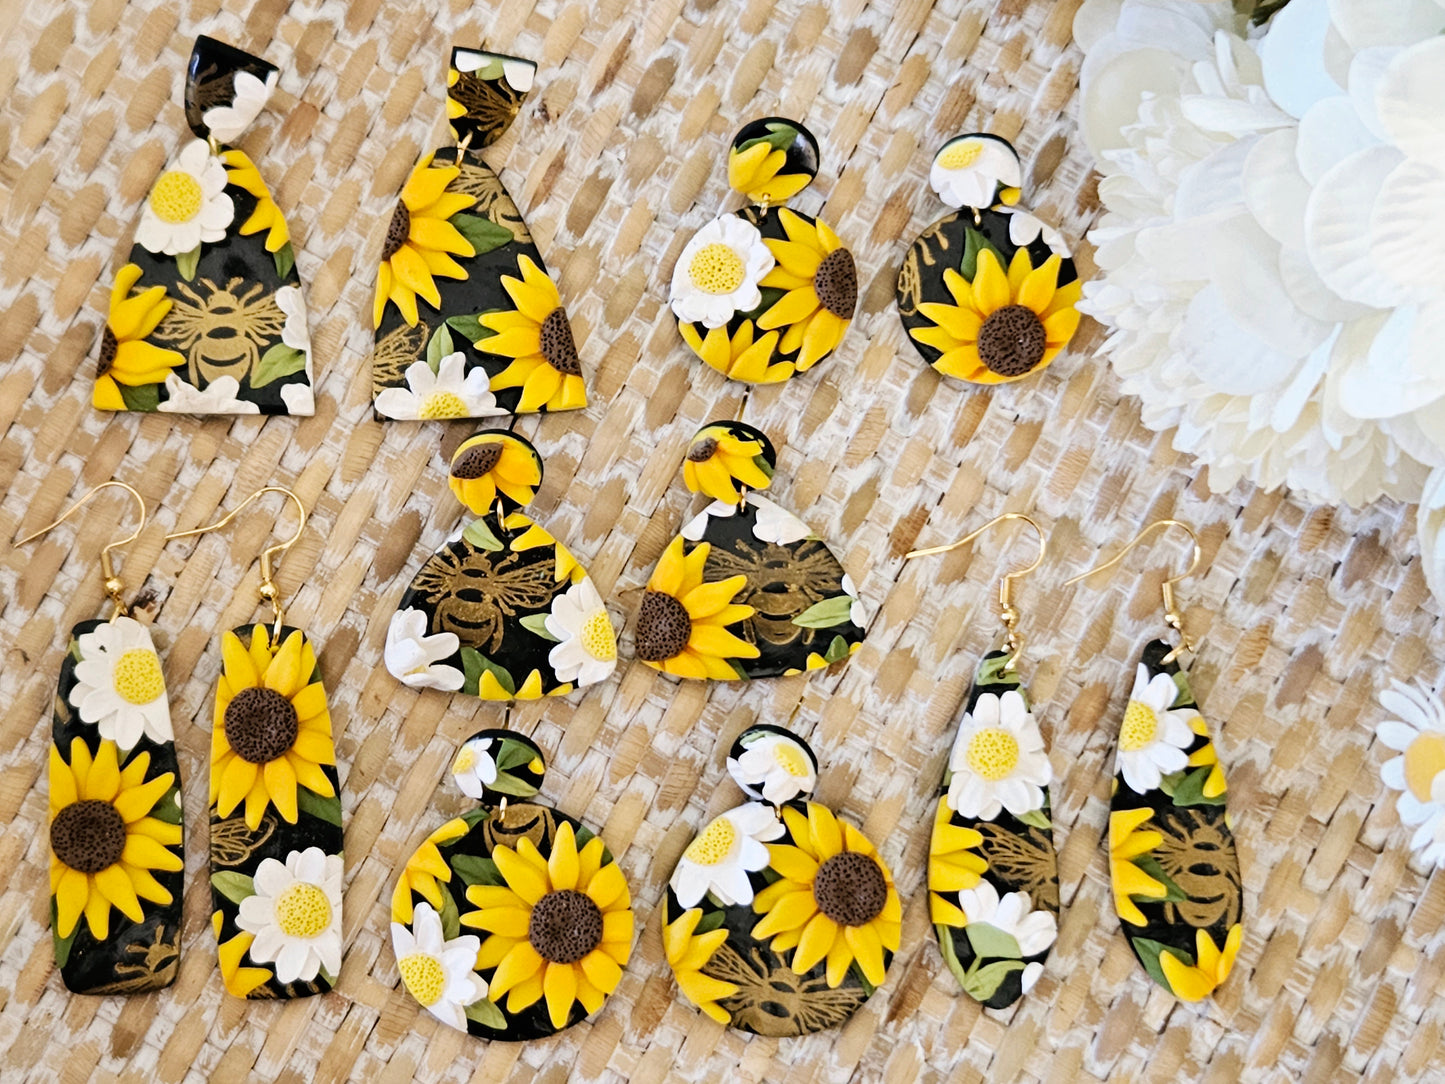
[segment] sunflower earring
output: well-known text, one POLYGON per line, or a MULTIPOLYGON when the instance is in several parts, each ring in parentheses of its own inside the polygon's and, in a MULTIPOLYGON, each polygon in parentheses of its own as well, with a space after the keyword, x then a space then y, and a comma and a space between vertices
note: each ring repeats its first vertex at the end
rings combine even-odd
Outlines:
POLYGON ((143 498, 128 484, 109 480, 91 489, 53 522, 15 543, 22 546, 56 528, 103 489, 114 487, 129 492, 141 513, 136 530, 101 549, 100 564, 112 612, 107 620, 84 620, 72 628, 54 699, 49 767, 51 921, 55 961, 69 991, 97 995, 143 993, 170 986, 177 974, 180 952, 183 837, 179 773, 163 671, 147 627, 130 617, 111 553, 137 539, 148 516, 143 498))
POLYGON ((516 117, 535 76, 536 64, 524 59, 459 47, 453 48, 448 72, 447 115, 456 145, 423 156, 406 183, 384 238, 374 302, 373 397, 378 417, 398 419, 484 418, 497 415, 578 409, 586 405, 585 383, 571 328, 555 285, 514 201, 478 152, 498 140, 516 117))
POLYGON ((535 801, 546 771, 541 751, 528 737, 504 728, 479 731, 463 744, 451 768, 454 782, 480 805, 441 826, 410 856, 392 896, 392 941, 399 972, 409 993, 442 1023, 484 1038, 517 1041, 547 1037, 598 1011, 617 986, 631 953, 635 924, 627 881, 601 838, 572 817, 535 801))
POLYGON ((1174 599, 1174 586, 1197 569, 1202 555, 1194 530, 1174 519, 1162 519, 1150 524, 1112 559, 1066 581, 1066 586, 1113 567, 1151 532, 1175 526, 1187 532, 1193 542, 1193 558, 1186 572, 1163 580, 1162 599, 1167 625, 1179 635, 1177 646, 1157 638, 1144 646, 1119 732, 1108 836, 1111 878, 1116 909, 1132 949, 1151 977, 1182 1000, 1196 1002, 1208 996, 1228 978, 1241 942, 1243 907, 1241 875, 1226 803, 1227 782, 1208 728, 1176 658, 1198 645, 1186 634, 1174 599))
POLYGON ((281 493, 296 506, 298 521, 292 537, 262 551, 259 596, 273 610, 270 628, 259 622, 222 633, 223 672, 218 679, 213 717, 210 786, 210 861, 214 927, 223 979, 229 994, 248 999, 301 998, 330 991, 340 970, 343 861, 342 813, 330 717, 313 642, 302 630, 286 626, 272 562, 300 538, 307 518, 304 506, 294 492, 267 485, 212 525, 167 535, 167 542, 224 528, 246 507, 267 493, 281 493))
POLYGON ((855 313, 858 288, 855 259, 825 222, 779 205, 805 188, 818 173, 819 151, 815 137, 798 122, 771 116, 748 123, 734 137, 728 155, 728 184, 752 202, 741 209, 711 221, 688 241, 674 269, 669 300, 685 342, 702 360, 728 377, 749 383, 775 383, 807 370, 835 350, 855 313))
POLYGON ((1043 370, 1066 347, 1078 327, 1081 282, 1061 234, 1018 206, 1023 173, 1019 157, 1008 140, 975 132, 950 139, 934 157, 929 184, 946 204, 960 209, 933 224, 914 241, 899 273, 895 296, 904 328, 923 359, 941 374, 986 386, 1016 380, 1043 370))
POLYGON ((684 678, 725 680, 764 678, 815 670, 850 658, 865 636, 864 609, 852 581, 827 545, 802 520, 755 492, 771 484, 777 457, 769 439, 755 428, 738 422, 720 421, 705 426, 693 437, 682 471, 689 490, 709 496, 714 502, 688 522, 665 550, 649 581, 637 614, 635 637, 636 655, 653 668, 684 678))
POLYGON ((747 729, 731 747, 726 768, 749 800, 713 819, 684 851, 668 883, 663 932, 665 953, 682 993, 714 1020, 758 1035, 798 1035, 840 1026, 882 985, 900 941, 901 902, 888 869, 872 843, 851 824, 810 799, 817 783, 817 758, 806 742, 783 727, 759 725, 747 729))
POLYGON ((1012 519, 1027 523, 1038 534, 1038 553, 1032 564, 1002 576, 999 589, 1001 620, 1006 631, 1000 645, 981 659, 952 748, 939 797, 930 846, 928 876, 932 920, 946 964, 967 994, 991 1008, 1006 1008, 1036 984, 1058 933, 1059 885, 1048 789, 1053 777, 1050 759, 1017 667, 1023 644, 1016 630, 1019 614, 1012 602, 1012 582, 1040 567, 1048 548, 1042 531, 1029 516, 1006 512, 953 544, 909 552, 907 559, 946 552, 967 544, 995 525, 1012 519))
POLYGON ((103 410, 204 414, 314 414, 314 399, 307 315, 286 222, 252 159, 234 143, 260 114, 279 77, 275 65, 203 35, 197 39, 186 73, 185 114, 193 136, 153 185, 142 210, 128 262, 118 271, 102 336, 93 404, 103 410))

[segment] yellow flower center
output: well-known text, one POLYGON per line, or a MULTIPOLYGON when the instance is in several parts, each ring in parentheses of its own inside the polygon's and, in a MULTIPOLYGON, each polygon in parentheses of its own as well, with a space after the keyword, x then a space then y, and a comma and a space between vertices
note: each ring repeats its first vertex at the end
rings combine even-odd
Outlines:
POLYGON ((462 747, 455 758, 452 769, 454 773, 470 772, 476 765, 476 756, 470 745, 462 747))
POLYGON ((274 911, 277 924, 284 935, 294 938, 313 938, 324 932, 330 925, 332 916, 331 906, 324 891, 316 885, 304 882, 296 882, 285 889, 275 900, 274 911))
POLYGON ((688 273, 693 285, 703 292, 715 295, 731 294, 742 285, 745 275, 744 264, 736 252, 727 245, 715 242, 705 246, 694 255, 688 267, 688 273))
POLYGON ((595 659, 602 661, 614 661, 617 657, 617 649, 615 635, 606 611, 599 609, 589 615, 580 631, 580 640, 585 651, 595 659))
POLYGON ((971 737, 967 751, 967 761, 970 768, 979 776, 990 781, 1002 780, 1011 774, 1018 765, 1020 750, 1016 738, 1007 731, 997 728, 986 728, 978 731, 971 737))
POLYGON ((467 406, 458 395, 449 391, 432 392, 424 399, 418 412, 418 417, 425 420, 463 418, 468 416, 467 406))
POLYGON ((430 1007, 440 1000, 445 990, 446 978, 441 962, 435 957, 426 953, 413 953, 398 961, 398 967, 407 989, 417 1001, 425 1007, 430 1007))
POLYGON ((1158 717, 1155 711, 1148 705, 1132 699, 1127 706, 1120 733, 1119 744, 1120 749, 1127 752, 1133 752, 1144 748, 1155 740, 1158 729, 1158 717))
POLYGON ((707 866, 715 866, 727 859, 732 852, 737 839, 736 829, 727 817, 718 817, 712 821, 696 839, 685 850, 684 857, 697 864, 707 866))
POLYGON ((982 144, 978 142, 961 142, 952 145, 944 150, 937 160, 941 167, 948 170, 955 170, 967 168, 974 164, 982 152, 982 144))
POLYGON ((795 778, 806 778, 810 773, 811 766, 805 755, 797 747, 781 742, 774 746, 773 754, 775 761, 789 775, 795 778))
POLYGON ((116 692, 127 702, 134 705, 148 704, 164 694, 165 690, 161 667, 156 651, 138 648, 124 652, 114 664, 112 678, 116 692))
POLYGON ((199 181, 189 173, 179 170, 170 170, 162 174, 153 187, 148 200, 152 210, 163 222, 175 224, 187 222, 200 213, 203 202, 203 192, 199 181))
POLYGON ((1417 737, 1405 751, 1405 780, 1409 790, 1415 798, 1422 802, 1430 801, 1432 797, 1432 784, 1436 776, 1445 769, 1445 736, 1426 732, 1417 737))

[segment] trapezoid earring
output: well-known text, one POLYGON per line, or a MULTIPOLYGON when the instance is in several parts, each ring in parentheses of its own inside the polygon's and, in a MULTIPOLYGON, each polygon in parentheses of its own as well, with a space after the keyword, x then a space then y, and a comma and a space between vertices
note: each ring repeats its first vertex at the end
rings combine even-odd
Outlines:
POLYGON ((1006 139, 983 133, 972 133, 951 138, 934 156, 929 183, 946 204, 960 209, 929 226, 912 244, 899 273, 895 297, 904 329, 922 358, 939 373, 986 386, 1016 380, 1043 370, 1066 346, 1078 328, 1081 283, 1061 233, 1019 207, 1022 168, 1017 152, 1006 139))
POLYGON ((662 937, 666 956, 683 995, 720 1023, 758 1034, 776 1036, 805 1034, 842 1025, 881 985, 900 942, 901 902, 887 866, 868 837, 827 807, 810 800, 817 783, 818 761, 809 744, 786 728, 763 724, 747 728, 731 746, 726 769, 750 800, 715 817, 686 848, 669 880, 662 937))
POLYGON ((405 988, 421 1005, 448 1026, 490 1039, 520 1041, 551 1036, 599 1010, 618 985, 630 954, 636 925, 626 878, 602 839, 574 818, 535 801, 546 771, 541 751, 531 739, 506 728, 478 731, 462 745, 451 769, 455 783, 480 805, 436 829, 409 858, 392 896, 392 944, 405 988))
POLYGON ((685 342, 707 364, 730 378, 750 383, 776 383, 809 369, 835 351, 855 313, 858 287, 855 259, 824 221, 780 205, 804 189, 816 176, 819 165, 818 141, 802 124, 785 118, 769 117, 747 123, 734 137, 728 153, 729 186, 748 197, 749 205, 709 222, 687 242, 674 269, 669 300, 685 342))
POLYGON ((334 988, 342 961, 343 816, 330 717, 313 641, 303 631, 286 625, 271 562, 301 538, 307 513, 298 496, 284 487, 268 486, 258 490, 214 524, 168 535, 168 541, 222 529, 249 505, 267 493, 281 493, 295 505, 299 521, 291 538, 262 550, 259 597, 272 608, 272 622, 241 626, 221 634, 223 670, 217 680, 210 761, 210 857, 213 924, 225 988, 234 996, 251 999, 295 998, 325 993, 334 988))
POLYGON ((499 415, 578 409, 586 406, 586 392, 575 340, 556 286, 515 203, 478 152, 498 140, 514 120, 535 78, 536 64, 525 59, 454 46, 448 71, 447 114, 456 145, 429 153, 420 160, 403 189, 383 243, 374 303, 373 399, 379 418, 406 419, 481 418, 499 415))
POLYGON ((93 405, 105 410, 213 414, 314 414, 314 398, 307 314, 287 224, 252 158, 232 144, 260 114, 279 77, 275 65, 203 35, 197 39, 186 73, 185 112, 194 137, 155 182, 143 207, 128 261, 117 273, 102 334, 93 405))
POLYGON ((1113 567, 1151 532, 1176 526, 1190 535, 1194 552, 1188 570, 1161 583, 1166 624, 1179 635, 1177 646, 1161 638, 1146 643, 1135 670, 1130 697, 1119 728, 1108 835, 1110 871, 1116 910, 1132 950, 1152 978, 1183 1001, 1200 1002, 1227 979, 1242 941, 1243 893, 1238 857, 1226 804, 1227 783, 1210 731, 1177 660, 1184 651, 1194 652, 1198 644, 1186 634, 1175 600, 1174 585, 1196 572, 1202 556, 1196 533, 1180 520, 1162 519, 1151 523, 1113 558, 1066 581, 1066 586, 1113 567))
POLYGON ((714 502, 686 523, 665 550, 649 580, 637 614, 634 644, 637 656, 651 667, 679 677, 722 680, 765 678, 821 669, 851 657, 865 637, 865 614, 854 584, 826 543, 796 516, 755 492, 771 484, 777 457, 772 444, 759 430, 739 422, 721 421, 704 426, 693 438, 683 466, 684 482, 691 491, 712 497, 714 502))
POLYGON ((172 984, 179 966, 184 861, 180 778, 163 671, 148 628, 130 617, 111 552, 138 539, 147 517, 145 502, 133 487, 114 480, 94 486, 53 522, 15 543, 21 546, 56 528, 100 491, 114 486, 129 493, 141 513, 136 530, 101 549, 100 564, 112 612, 107 620, 84 620, 72 628, 54 700, 49 765, 50 912, 56 964, 69 991, 97 995, 146 993, 172 984))
POLYGON ((477 517, 459 527, 416 573, 388 627, 384 658, 387 671, 409 687, 457 691, 491 701, 530 700, 546 695, 561 695, 606 679, 617 666, 616 633, 599 592, 587 572, 565 546, 519 510, 533 498, 542 478, 542 458, 527 440, 506 430, 481 430, 460 444, 450 461, 449 484, 457 499, 477 517))
POLYGON ((1013 582, 1037 569, 1047 553, 1046 537, 1033 519, 1019 513, 1003 513, 955 543, 909 552, 907 559, 945 552, 970 543, 994 525, 1013 519, 1027 523, 1038 535, 1039 551, 1032 564, 1004 575, 999 585, 1000 615, 1005 631, 1002 641, 980 660, 948 762, 938 800, 928 860, 931 918, 945 962, 966 993, 990 1008, 1007 1008, 1036 985, 1057 935, 1060 898, 1049 789, 1053 776, 1049 755, 1017 667, 1023 643, 1016 630, 1019 614, 1012 601, 1013 582))

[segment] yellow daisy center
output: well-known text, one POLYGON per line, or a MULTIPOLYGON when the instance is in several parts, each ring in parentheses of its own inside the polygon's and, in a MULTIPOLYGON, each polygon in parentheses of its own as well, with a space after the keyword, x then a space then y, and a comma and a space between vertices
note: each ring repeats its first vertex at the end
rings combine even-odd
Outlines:
POLYGON ((430 1007, 439 1001, 445 991, 446 977, 441 962, 434 956, 424 953, 413 953, 398 961, 398 967, 407 989, 417 1001, 425 1007, 430 1007))
POLYGON ((978 731, 971 737, 967 750, 967 761, 970 768, 979 776, 990 781, 997 781, 1008 777, 1018 765, 1020 752, 1018 742, 1012 734, 1000 728, 986 728, 978 731))
POLYGON ((796 746, 780 743, 774 747, 773 755, 776 763, 789 775, 795 778, 806 778, 810 771, 810 765, 805 755, 796 746))
POLYGON ((614 661, 617 657, 617 650, 615 634, 605 610, 599 609, 589 615, 580 631, 580 640, 585 651, 595 659, 602 661, 614 661))
POLYGON ((163 675, 157 654, 153 650, 138 648, 124 652, 114 665, 112 679, 116 692, 127 702, 134 705, 148 704, 164 694, 165 689, 163 675))
POLYGON ((727 817, 717 817, 704 830, 685 850, 684 857, 697 864, 707 866, 715 866, 727 859, 732 852, 737 839, 736 829, 727 817))
POLYGON ((449 419, 466 417, 468 413, 466 405, 458 395, 449 391, 438 391, 430 394, 424 399, 418 412, 418 417, 425 420, 449 419))
POLYGON ((714 242, 703 247, 693 257, 688 268, 688 273, 693 285, 703 292, 715 295, 731 294, 742 285, 745 275, 745 268, 742 260, 732 248, 725 244, 714 242))
POLYGON ((324 891, 316 885, 304 882, 296 882, 285 889, 275 900, 274 911, 277 924, 284 935, 294 938, 314 938, 326 930, 331 923, 332 911, 330 903, 324 891))
POLYGON ((179 170, 170 170, 162 174, 153 187, 149 199, 152 210, 162 221, 174 224, 187 222, 199 214, 203 203, 203 192, 199 181, 189 173, 179 170))
POLYGON ((1127 706, 1120 733, 1119 744, 1120 749, 1127 752, 1135 752, 1151 744, 1156 738, 1158 727, 1158 717, 1155 711, 1147 705, 1136 700, 1131 700, 1127 706))
POLYGON ((1418 801, 1427 802, 1432 799, 1432 784, 1438 773, 1445 770, 1445 735, 1426 733, 1416 738, 1405 751, 1405 781, 1410 792, 1418 801))
POLYGON ((474 751, 468 746, 463 746, 455 758, 452 771, 458 773, 471 771, 476 766, 476 757, 474 751))
POLYGON ((959 142, 945 149, 938 157, 938 164, 943 168, 949 170, 955 170, 967 168, 974 164, 982 152, 982 145, 977 142, 959 142))

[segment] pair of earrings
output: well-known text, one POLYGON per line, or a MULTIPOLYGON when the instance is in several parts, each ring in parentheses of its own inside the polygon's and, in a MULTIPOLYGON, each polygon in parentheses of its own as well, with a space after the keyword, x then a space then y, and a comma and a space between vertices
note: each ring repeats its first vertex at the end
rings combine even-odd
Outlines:
MULTIPOLYGON (((163 988, 173 982, 179 963, 183 849, 181 786, 163 669, 148 628, 131 617, 111 552, 138 539, 147 518, 146 504, 134 487, 110 480, 93 488, 55 520, 17 543, 22 545, 54 529, 105 488, 122 488, 136 504, 141 522, 128 537, 109 543, 99 556, 111 617, 75 625, 61 667, 54 707, 49 762, 52 927, 56 960, 67 988, 80 994, 131 994, 163 988)), ((266 486, 214 524, 165 536, 168 541, 218 530, 265 493, 282 493, 296 505, 299 523, 290 539, 262 551, 259 596, 272 608, 273 622, 240 627, 221 635, 223 666, 214 701, 209 799, 212 918, 225 986, 235 996, 257 998, 294 997, 326 992, 333 987, 341 958, 342 821, 330 719, 313 643, 302 631, 286 626, 272 562, 299 539, 305 523, 305 507, 289 490, 266 486)))

